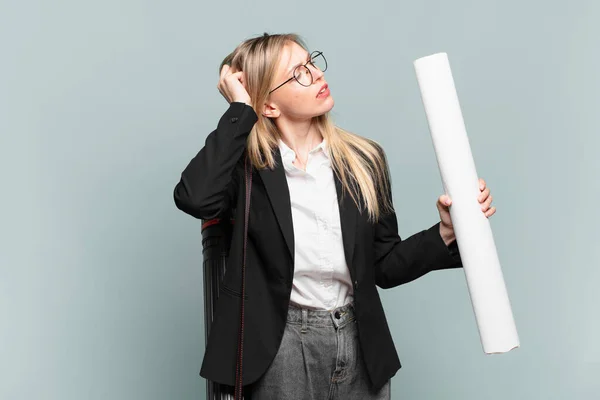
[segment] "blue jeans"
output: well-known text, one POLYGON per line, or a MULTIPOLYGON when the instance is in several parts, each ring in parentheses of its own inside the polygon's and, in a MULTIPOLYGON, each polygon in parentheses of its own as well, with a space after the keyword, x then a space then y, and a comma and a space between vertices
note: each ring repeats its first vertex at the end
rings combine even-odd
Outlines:
POLYGON ((287 322, 280 347, 273 362, 263 376, 248 388, 250 393, 249 399, 256 400, 390 400, 390 384, 389 380, 378 392, 371 388, 359 346, 357 326, 352 305, 350 304, 332 311, 321 311, 302 309, 291 306, 288 313, 287 322))

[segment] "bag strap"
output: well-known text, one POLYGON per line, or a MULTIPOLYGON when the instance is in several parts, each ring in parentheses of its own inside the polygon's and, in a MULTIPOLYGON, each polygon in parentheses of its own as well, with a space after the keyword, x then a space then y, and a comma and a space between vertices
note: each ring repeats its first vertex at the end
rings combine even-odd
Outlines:
POLYGON ((249 219, 250 203, 252 180, 252 168, 250 160, 246 152, 245 167, 244 166, 245 179, 245 201, 244 224, 243 252, 242 267, 241 301, 240 320, 238 344, 238 357, 236 365, 236 382, 234 396, 236 400, 240 400, 244 397, 242 395, 243 383, 242 373, 243 371, 243 356, 244 334, 244 314, 245 292, 246 253, 247 245, 248 223, 249 219))

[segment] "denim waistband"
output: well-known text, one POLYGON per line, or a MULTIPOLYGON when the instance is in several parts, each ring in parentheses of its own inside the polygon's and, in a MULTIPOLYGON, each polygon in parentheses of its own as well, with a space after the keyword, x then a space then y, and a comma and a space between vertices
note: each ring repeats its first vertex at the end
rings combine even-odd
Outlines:
POLYGON ((354 307, 352 303, 348 304, 330 311, 328 310, 315 310, 303 308, 294 305, 290 305, 288 309, 287 322, 294 324, 301 324, 304 326, 309 326, 332 327, 339 328, 355 320, 354 307))

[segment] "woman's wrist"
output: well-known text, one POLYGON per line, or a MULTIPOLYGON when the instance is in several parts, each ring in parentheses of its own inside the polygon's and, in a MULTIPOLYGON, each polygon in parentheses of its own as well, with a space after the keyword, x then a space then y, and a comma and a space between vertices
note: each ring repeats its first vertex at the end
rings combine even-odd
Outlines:
POLYGON ((440 235, 446 246, 449 246, 456 239, 454 231, 452 227, 448 227, 444 224, 440 222, 440 229, 439 227, 440 235))

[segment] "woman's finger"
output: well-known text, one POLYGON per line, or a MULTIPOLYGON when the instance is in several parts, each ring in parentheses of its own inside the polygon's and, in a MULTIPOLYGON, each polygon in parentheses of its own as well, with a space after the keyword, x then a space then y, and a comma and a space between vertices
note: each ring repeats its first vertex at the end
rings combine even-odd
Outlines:
POLYGON ((221 79, 224 78, 227 73, 230 69, 230 66, 226 64, 222 67, 220 74, 220 77, 221 79))
POLYGON ((486 187, 486 183, 484 179, 483 178, 479 178, 479 186, 481 191, 483 191, 486 187))
POLYGON ((490 217, 494 214, 495 214, 496 210, 496 207, 491 207, 490 209, 485 212, 485 216, 489 218, 490 217))
POLYGON ((223 86, 225 77, 227 73, 228 69, 229 71, 229 66, 225 64, 221 70, 219 80, 219 85, 223 86))
POLYGON ((448 195, 444 195, 446 194, 442 195, 438 198, 438 204, 445 208, 446 208, 452 204, 451 200, 448 195))
POLYGON ((490 189, 488 188, 484 188, 486 189, 482 192, 480 194, 478 197, 478 200, 481 204, 481 202, 485 201, 490 194, 490 189))
POLYGON ((493 198, 491 194, 482 205, 482 211, 486 211, 490 208, 493 198))
POLYGON ((227 98, 226 94, 225 93, 224 83, 224 79, 229 69, 229 67, 226 63, 221 69, 220 74, 219 81, 217 85, 217 88, 222 95, 226 98, 227 98))
POLYGON ((241 71, 237 72, 231 72, 226 75, 225 78, 227 80, 235 81, 236 80, 241 81, 242 75, 243 77, 243 72, 241 71))

